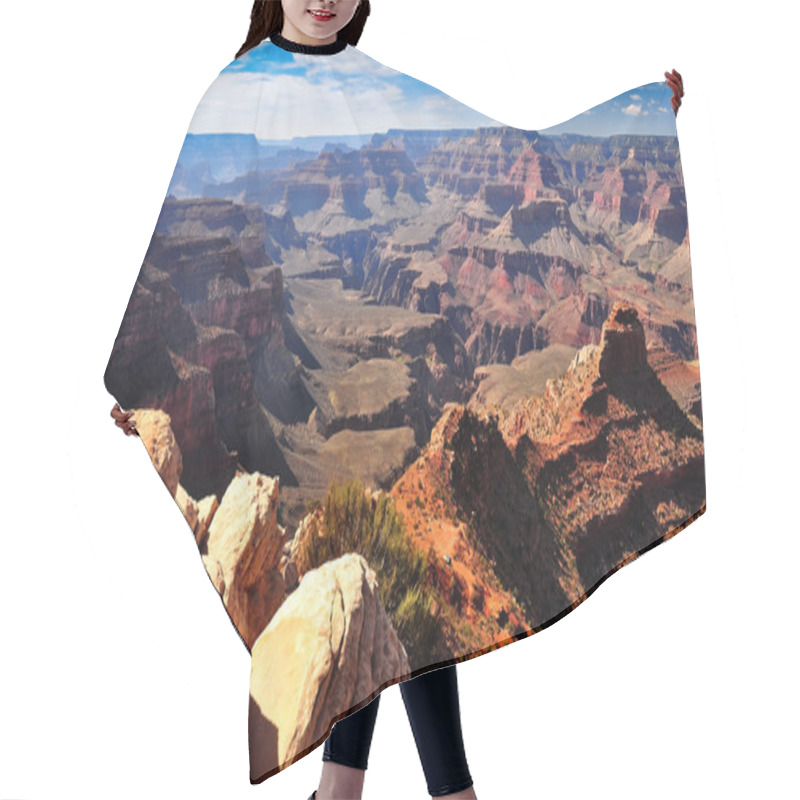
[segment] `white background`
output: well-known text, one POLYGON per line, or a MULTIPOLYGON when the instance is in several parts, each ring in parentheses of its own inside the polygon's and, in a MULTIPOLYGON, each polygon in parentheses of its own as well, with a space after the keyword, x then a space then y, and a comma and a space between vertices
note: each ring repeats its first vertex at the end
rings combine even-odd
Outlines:
MULTIPOLYGON (((792 588, 798 565, 797 480, 797 153, 792 30, 775 3, 671 3, 376 0, 359 49, 513 126, 542 129, 678 68, 687 91, 677 121, 688 201, 705 427, 708 512, 689 528, 612 576, 580 607, 546 631, 458 666, 464 736, 478 798, 796 798, 796 594, 792 588)), ((307 798, 320 778, 322 747, 261 785, 250 786, 247 732, 249 657, 226 616, 176 506, 156 476, 142 443, 115 428, 102 376, 186 131, 199 98, 246 38, 251 0, 112 3, 83 1, 3 5, 3 392, 4 508, 0 565, 0 799, 184 798, 307 798)), ((383 692, 364 793, 366 799, 427 798, 424 777, 397 686, 383 692)))

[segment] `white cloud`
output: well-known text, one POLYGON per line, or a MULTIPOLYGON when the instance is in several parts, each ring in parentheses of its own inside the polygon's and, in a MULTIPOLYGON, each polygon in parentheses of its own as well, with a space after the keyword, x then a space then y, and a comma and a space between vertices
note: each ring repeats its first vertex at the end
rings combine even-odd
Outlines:
POLYGON ((642 108, 641 104, 632 103, 627 106, 623 107, 621 110, 622 113, 630 116, 638 116, 642 115, 642 108))
POLYGON ((268 63, 268 71, 231 71, 220 74, 201 100, 189 128, 190 133, 254 133, 261 140, 288 139, 294 136, 371 134, 393 128, 473 127, 496 122, 443 92, 381 65, 359 53, 343 55, 335 61, 310 62, 300 71, 295 62, 282 62, 291 68, 275 69, 276 64, 268 63))

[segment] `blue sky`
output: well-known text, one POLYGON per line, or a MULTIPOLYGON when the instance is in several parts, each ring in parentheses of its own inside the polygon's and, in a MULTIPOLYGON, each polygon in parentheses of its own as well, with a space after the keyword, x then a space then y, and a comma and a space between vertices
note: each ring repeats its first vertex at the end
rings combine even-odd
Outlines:
POLYGON ((670 104, 672 92, 663 80, 644 85, 621 94, 614 98, 585 111, 569 120, 541 131, 546 134, 553 135, 567 132, 586 134, 594 136, 607 136, 618 133, 675 135, 676 129, 675 116, 670 104))
MULTIPOLYGON (((190 125, 190 133, 254 133, 261 141, 285 141, 293 136, 362 135, 366 141, 374 132, 384 132, 390 128, 413 129, 469 128, 504 124, 459 101, 435 87, 381 64, 353 46, 335 54, 321 56, 288 52, 266 40, 221 71, 200 102, 190 125)), ((548 135, 570 132, 601 136, 622 132, 675 135, 675 118, 669 103, 671 91, 662 81, 640 86, 581 113, 563 123, 540 131, 548 135)))

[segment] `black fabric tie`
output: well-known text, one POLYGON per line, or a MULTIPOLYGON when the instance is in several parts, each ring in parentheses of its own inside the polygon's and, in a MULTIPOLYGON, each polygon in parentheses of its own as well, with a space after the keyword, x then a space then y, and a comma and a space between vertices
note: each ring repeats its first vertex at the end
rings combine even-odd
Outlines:
POLYGON ((343 51, 347 46, 347 40, 343 38, 339 38, 335 41, 331 43, 319 45, 311 45, 298 43, 288 39, 277 32, 268 37, 272 43, 281 48, 288 51, 309 54, 333 54, 343 51))

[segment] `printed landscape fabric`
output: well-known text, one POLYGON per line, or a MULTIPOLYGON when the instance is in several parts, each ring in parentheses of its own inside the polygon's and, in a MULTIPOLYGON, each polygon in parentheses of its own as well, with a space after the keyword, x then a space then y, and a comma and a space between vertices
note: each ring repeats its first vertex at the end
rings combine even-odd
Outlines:
POLYGON ((707 510, 701 395, 686 199, 670 88, 661 80, 633 88, 558 125, 536 131, 503 125, 430 85, 385 66, 349 44, 331 53, 292 51, 274 35, 223 68, 197 106, 106 368, 104 385, 125 410, 132 410, 151 462, 187 521, 203 565, 251 659, 249 719, 250 783, 260 783, 321 746, 337 720, 364 707, 383 689, 427 671, 476 657, 534 634, 564 617, 618 569, 685 528, 707 510))

